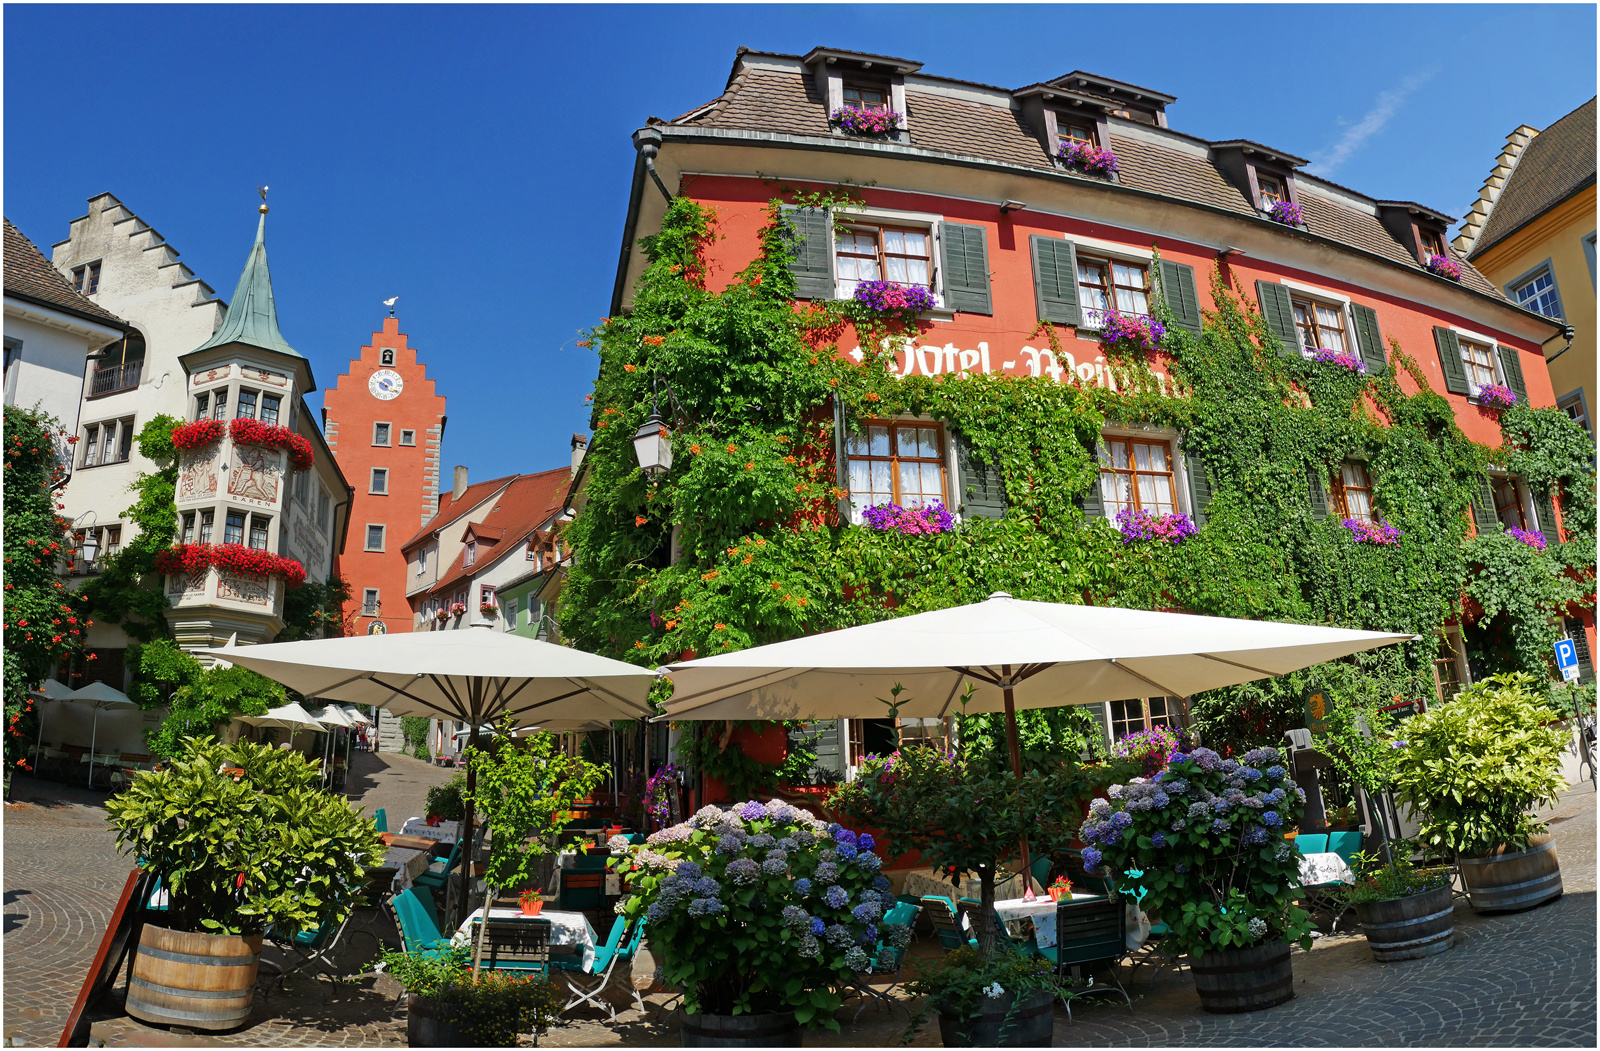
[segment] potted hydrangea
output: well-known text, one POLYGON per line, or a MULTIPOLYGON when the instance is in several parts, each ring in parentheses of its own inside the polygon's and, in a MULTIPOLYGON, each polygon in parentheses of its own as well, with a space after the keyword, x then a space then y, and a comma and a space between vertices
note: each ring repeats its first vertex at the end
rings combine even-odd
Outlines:
POLYGON ((749 801, 727 810, 708 805, 687 821, 656 832, 613 862, 626 887, 620 913, 647 920, 650 945, 665 983, 684 990, 684 1046, 793 1046, 801 1026, 839 1029, 834 1014, 842 1001, 838 991, 868 966, 869 952, 879 941, 878 921, 895 902, 871 836, 859 836, 778 799, 765 803, 749 801))
POLYGON ((1223 1012, 1258 1010, 1282 1003, 1293 997, 1289 942, 1311 946, 1309 914, 1292 903, 1301 891, 1297 852, 1281 835, 1299 822, 1305 793, 1289 778, 1279 749, 1267 747, 1249 751, 1240 760, 1224 759, 1205 747, 1171 754, 1167 767, 1151 777, 1111 786, 1106 799, 1094 799, 1080 831, 1086 872, 1103 872, 1114 886, 1128 886, 1127 872, 1140 869, 1144 908, 1168 924, 1170 945, 1188 954, 1203 1008, 1223 1012))

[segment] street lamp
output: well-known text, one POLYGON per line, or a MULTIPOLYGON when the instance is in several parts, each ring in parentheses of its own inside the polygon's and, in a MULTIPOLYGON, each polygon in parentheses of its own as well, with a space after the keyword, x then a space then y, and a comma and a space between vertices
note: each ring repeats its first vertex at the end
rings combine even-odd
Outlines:
MULTIPOLYGON (((659 479, 670 471, 673 458, 671 430, 667 426, 659 411, 660 382, 658 376, 652 375, 652 412, 634 435, 633 442, 637 459, 645 475, 652 479, 659 479)), ((675 412, 675 419, 681 415, 669 384, 665 390, 669 403, 675 412)))

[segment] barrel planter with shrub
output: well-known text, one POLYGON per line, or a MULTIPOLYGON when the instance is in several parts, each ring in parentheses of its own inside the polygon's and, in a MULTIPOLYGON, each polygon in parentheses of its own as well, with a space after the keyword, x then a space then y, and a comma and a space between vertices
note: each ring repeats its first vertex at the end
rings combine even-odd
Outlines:
POLYGON ((1213 1013, 1240 1013, 1266 1009, 1285 1003, 1294 997, 1292 968, 1288 943, 1277 941, 1245 947, 1208 951, 1190 957, 1191 970, 1203 1009, 1213 1013))
POLYGON ((142 927, 126 998, 126 1009, 129 1015, 146 1022, 213 1031, 234 1029, 244 1024, 250 1016, 263 936, 258 933, 248 936, 190 933, 147 924, 142 927))
POLYGON ((1454 907, 1452 886, 1446 884, 1405 897, 1356 903, 1354 907, 1358 923, 1366 937, 1375 960, 1384 963, 1418 959, 1444 952, 1453 945, 1454 907))
POLYGON ((682 1047, 741 1048, 787 1047, 800 1045, 800 1026, 793 1011, 735 1015, 685 1014, 681 1032, 682 1047))
POLYGON ((544 976, 511 971, 484 969, 474 976, 471 964, 472 950, 468 945, 453 945, 446 949, 415 952, 387 951, 380 956, 384 971, 406 990, 408 1044, 414 1047, 515 1047, 524 1034, 544 1035, 552 1027, 571 1024, 560 1017, 563 997, 544 976))
POLYGON ((1552 835, 1547 834, 1530 835, 1528 849, 1514 850, 1503 847, 1488 855, 1477 857, 1463 856, 1457 859, 1472 908, 1481 912, 1507 912, 1528 909, 1561 896, 1563 887, 1552 835))
POLYGON ((1040 989, 1017 995, 985 996, 979 1006, 975 1017, 959 1012, 940 1011, 939 1022, 942 1043, 947 1047, 1052 1047, 1054 1019, 1053 1007, 1054 993, 1040 989))
POLYGON ((439 1003, 433 998, 419 995, 412 995, 407 997, 407 1041, 409 1047, 457 1047, 474 1046, 474 1042, 458 1023, 452 1011, 448 1010, 441 1011, 439 1003))

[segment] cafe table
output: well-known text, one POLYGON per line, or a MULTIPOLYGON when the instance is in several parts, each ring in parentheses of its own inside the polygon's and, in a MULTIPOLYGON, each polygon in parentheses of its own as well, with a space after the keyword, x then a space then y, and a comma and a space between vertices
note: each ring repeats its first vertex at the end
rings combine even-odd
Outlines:
POLYGON ((403 823, 400 831, 403 835, 420 837, 446 844, 454 844, 460 833, 460 822, 442 819, 437 825, 429 826, 425 819, 420 817, 411 817, 403 823))
POLYGON ((421 849, 390 844, 384 859, 377 868, 396 869, 392 884, 393 891, 397 893, 411 886, 415 878, 426 870, 432 859, 430 851, 425 847, 421 849))
MULTIPOLYGON (((994 905, 995 911, 1011 937, 1026 937, 1026 921, 1031 920, 1033 936, 1037 947, 1048 948, 1056 946, 1056 914, 1057 902, 1046 895, 1030 900, 1019 898, 997 900, 994 905)), ((1071 896, 1071 901, 1085 901, 1102 897, 1094 894, 1075 892, 1071 896)))
POLYGON ((1349 865, 1341 855, 1331 852, 1320 852, 1301 855, 1299 862, 1299 870, 1303 885, 1307 887, 1321 886, 1334 883, 1354 884, 1355 876, 1349 865))
MULTIPOLYGON (((488 914, 490 919, 497 921, 530 922, 536 920, 549 920, 551 925, 551 947, 571 947, 586 972, 593 967, 597 939, 594 929, 585 915, 580 912, 557 911, 545 908, 536 916, 527 916, 517 907, 490 906, 488 914)), ((474 925, 485 911, 479 907, 468 915, 452 938, 454 945, 470 945, 474 925)))

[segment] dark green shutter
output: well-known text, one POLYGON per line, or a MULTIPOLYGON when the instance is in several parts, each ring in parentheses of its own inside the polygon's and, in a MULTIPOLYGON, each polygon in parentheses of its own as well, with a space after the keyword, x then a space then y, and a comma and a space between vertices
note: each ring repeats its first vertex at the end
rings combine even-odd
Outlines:
POLYGON ((1475 526, 1479 534, 1501 530, 1503 526, 1496 514, 1492 487, 1487 477, 1480 476, 1471 503, 1471 508, 1475 526))
POLYGON ((796 299, 830 300, 835 298, 836 290, 832 269, 832 220, 829 211, 813 208, 786 208, 782 211, 792 225, 794 254, 789 267, 796 280, 796 299))
POLYGON ((1007 507, 1001 471, 998 465, 987 464, 975 459, 969 440, 959 435, 953 435, 957 455, 958 485, 957 504, 964 515, 1001 519, 1007 507))
POLYGON ((845 757, 839 720, 821 720, 803 723, 801 727, 791 731, 789 736, 792 743, 808 743, 816 753, 816 757, 807 773, 812 782, 832 783, 843 779, 845 772, 845 757))
POLYGON ((1073 242, 1058 238, 1032 234, 1031 241, 1034 276, 1039 319, 1077 326, 1081 321, 1078 296, 1077 269, 1073 242))
POLYGON ((1186 457, 1191 510, 1194 524, 1198 527, 1205 525, 1206 511, 1211 500, 1212 493, 1210 481, 1205 464, 1199 456, 1192 453, 1185 453, 1186 457))
POLYGON ((989 315, 993 313, 985 227, 945 222, 941 228, 941 252, 943 268, 946 305, 950 310, 989 315))
POLYGON ((1469 393, 1468 384, 1458 338, 1452 329, 1436 325, 1433 330, 1447 391, 1458 394, 1465 395, 1469 393))
POLYGON ((1564 626, 1570 639, 1573 643, 1580 673, 1579 682, 1585 684, 1593 682, 1595 678, 1591 655, 1584 623, 1578 618, 1564 618, 1564 626))
POLYGON ((1257 280, 1258 297, 1263 317, 1269 329, 1279 339, 1281 356, 1296 358, 1301 357, 1298 330, 1295 324, 1292 301, 1288 289, 1279 283, 1257 280))
MULTIPOLYGON (((1074 499, 1075 504, 1083 511, 1086 517, 1093 518, 1105 518, 1105 509, 1100 484, 1100 477, 1098 472, 1086 491, 1074 499)), ((1091 463, 1098 465, 1098 452, 1096 448, 1090 448, 1090 455, 1091 463)))
POLYGON ((1535 505, 1539 521, 1537 527, 1543 534, 1549 544, 1558 542, 1558 532, 1556 522, 1556 517, 1551 492, 1546 489, 1538 491, 1535 495, 1535 505))
POLYGON ((1502 344, 1497 348, 1508 386, 1517 396, 1521 404, 1526 405, 1528 396, 1520 363, 1518 351, 1513 347, 1502 344))
POLYGON ((1362 304, 1352 304, 1355 333, 1361 357, 1370 375, 1378 375, 1387 368, 1386 353, 1379 328, 1375 310, 1362 304))
POLYGON ((1170 310, 1177 325, 1196 334, 1201 334, 1202 320, 1193 267, 1163 259, 1160 264, 1160 276, 1163 299, 1170 310))
POLYGON ((838 499, 839 520, 841 525, 849 524, 851 520, 850 480, 848 458, 848 443, 849 437, 843 409, 842 399, 837 394, 833 398, 833 410, 835 434, 836 486, 846 494, 838 499))
POLYGON ((1318 468, 1312 467, 1307 469, 1307 475, 1309 498, 1314 519, 1322 519, 1328 516, 1329 506, 1324 479, 1319 476, 1318 468))

